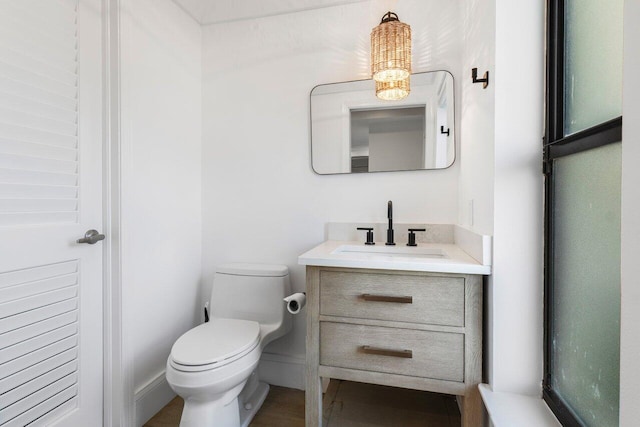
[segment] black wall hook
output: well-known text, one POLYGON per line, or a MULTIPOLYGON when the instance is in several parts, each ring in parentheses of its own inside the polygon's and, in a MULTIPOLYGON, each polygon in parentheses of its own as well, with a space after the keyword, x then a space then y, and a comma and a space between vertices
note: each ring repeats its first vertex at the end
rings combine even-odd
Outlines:
POLYGON ((448 136, 450 135, 450 130, 448 127, 446 131, 444 130, 444 126, 441 125, 440 130, 441 134, 444 134, 448 136))
POLYGON ((489 71, 486 71, 481 79, 478 79, 477 76, 478 75, 477 68, 473 68, 472 71, 472 79, 473 83, 483 83, 483 88, 485 88, 486 89, 489 83, 489 71))

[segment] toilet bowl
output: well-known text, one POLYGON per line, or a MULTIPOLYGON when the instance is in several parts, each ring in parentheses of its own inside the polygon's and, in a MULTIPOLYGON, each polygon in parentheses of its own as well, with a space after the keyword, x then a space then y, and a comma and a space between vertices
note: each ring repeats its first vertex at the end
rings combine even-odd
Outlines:
POLYGON ((291 328, 291 318, 284 305, 283 298, 291 292, 287 266, 252 264, 226 264, 217 268, 212 288, 210 321, 187 331, 174 344, 167 362, 166 378, 172 389, 184 399, 185 403, 180 424, 181 427, 246 427, 263 402, 268 392, 268 385, 259 382, 256 371, 263 348, 271 341, 287 333, 291 328))

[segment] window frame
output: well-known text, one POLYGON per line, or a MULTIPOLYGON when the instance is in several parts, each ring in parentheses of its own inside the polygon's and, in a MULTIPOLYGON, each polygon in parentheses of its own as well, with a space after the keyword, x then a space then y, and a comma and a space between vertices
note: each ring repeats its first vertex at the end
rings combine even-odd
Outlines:
POLYGON ((547 41, 545 107, 545 130, 543 147, 544 202, 544 352, 543 398, 563 426, 578 427, 582 425, 577 417, 554 390, 551 384, 552 360, 551 348, 552 344, 553 319, 552 314, 554 284, 553 279, 553 224, 552 217, 554 205, 553 188, 553 161, 557 158, 622 141, 622 117, 618 117, 581 131, 564 136, 564 81, 565 49, 564 0, 547 0, 547 41))

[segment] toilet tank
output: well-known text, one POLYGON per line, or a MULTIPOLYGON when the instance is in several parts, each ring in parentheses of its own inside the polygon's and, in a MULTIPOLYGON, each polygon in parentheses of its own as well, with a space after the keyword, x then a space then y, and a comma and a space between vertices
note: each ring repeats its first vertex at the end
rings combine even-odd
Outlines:
POLYGON ((276 326, 290 321, 283 298, 291 294, 288 267, 282 265, 232 263, 218 266, 213 280, 210 304, 212 317, 252 320, 264 325, 269 324, 276 326))

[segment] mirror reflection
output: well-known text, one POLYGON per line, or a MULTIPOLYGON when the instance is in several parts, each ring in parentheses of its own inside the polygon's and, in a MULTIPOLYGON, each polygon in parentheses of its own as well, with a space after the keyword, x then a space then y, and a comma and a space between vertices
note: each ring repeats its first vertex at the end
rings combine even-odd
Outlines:
POLYGON ((412 74, 411 94, 401 101, 383 101, 375 97, 374 81, 367 80, 320 85, 311 91, 311 123, 312 167, 317 174, 356 173, 447 168, 452 164, 455 156, 453 76, 445 71, 412 74))

